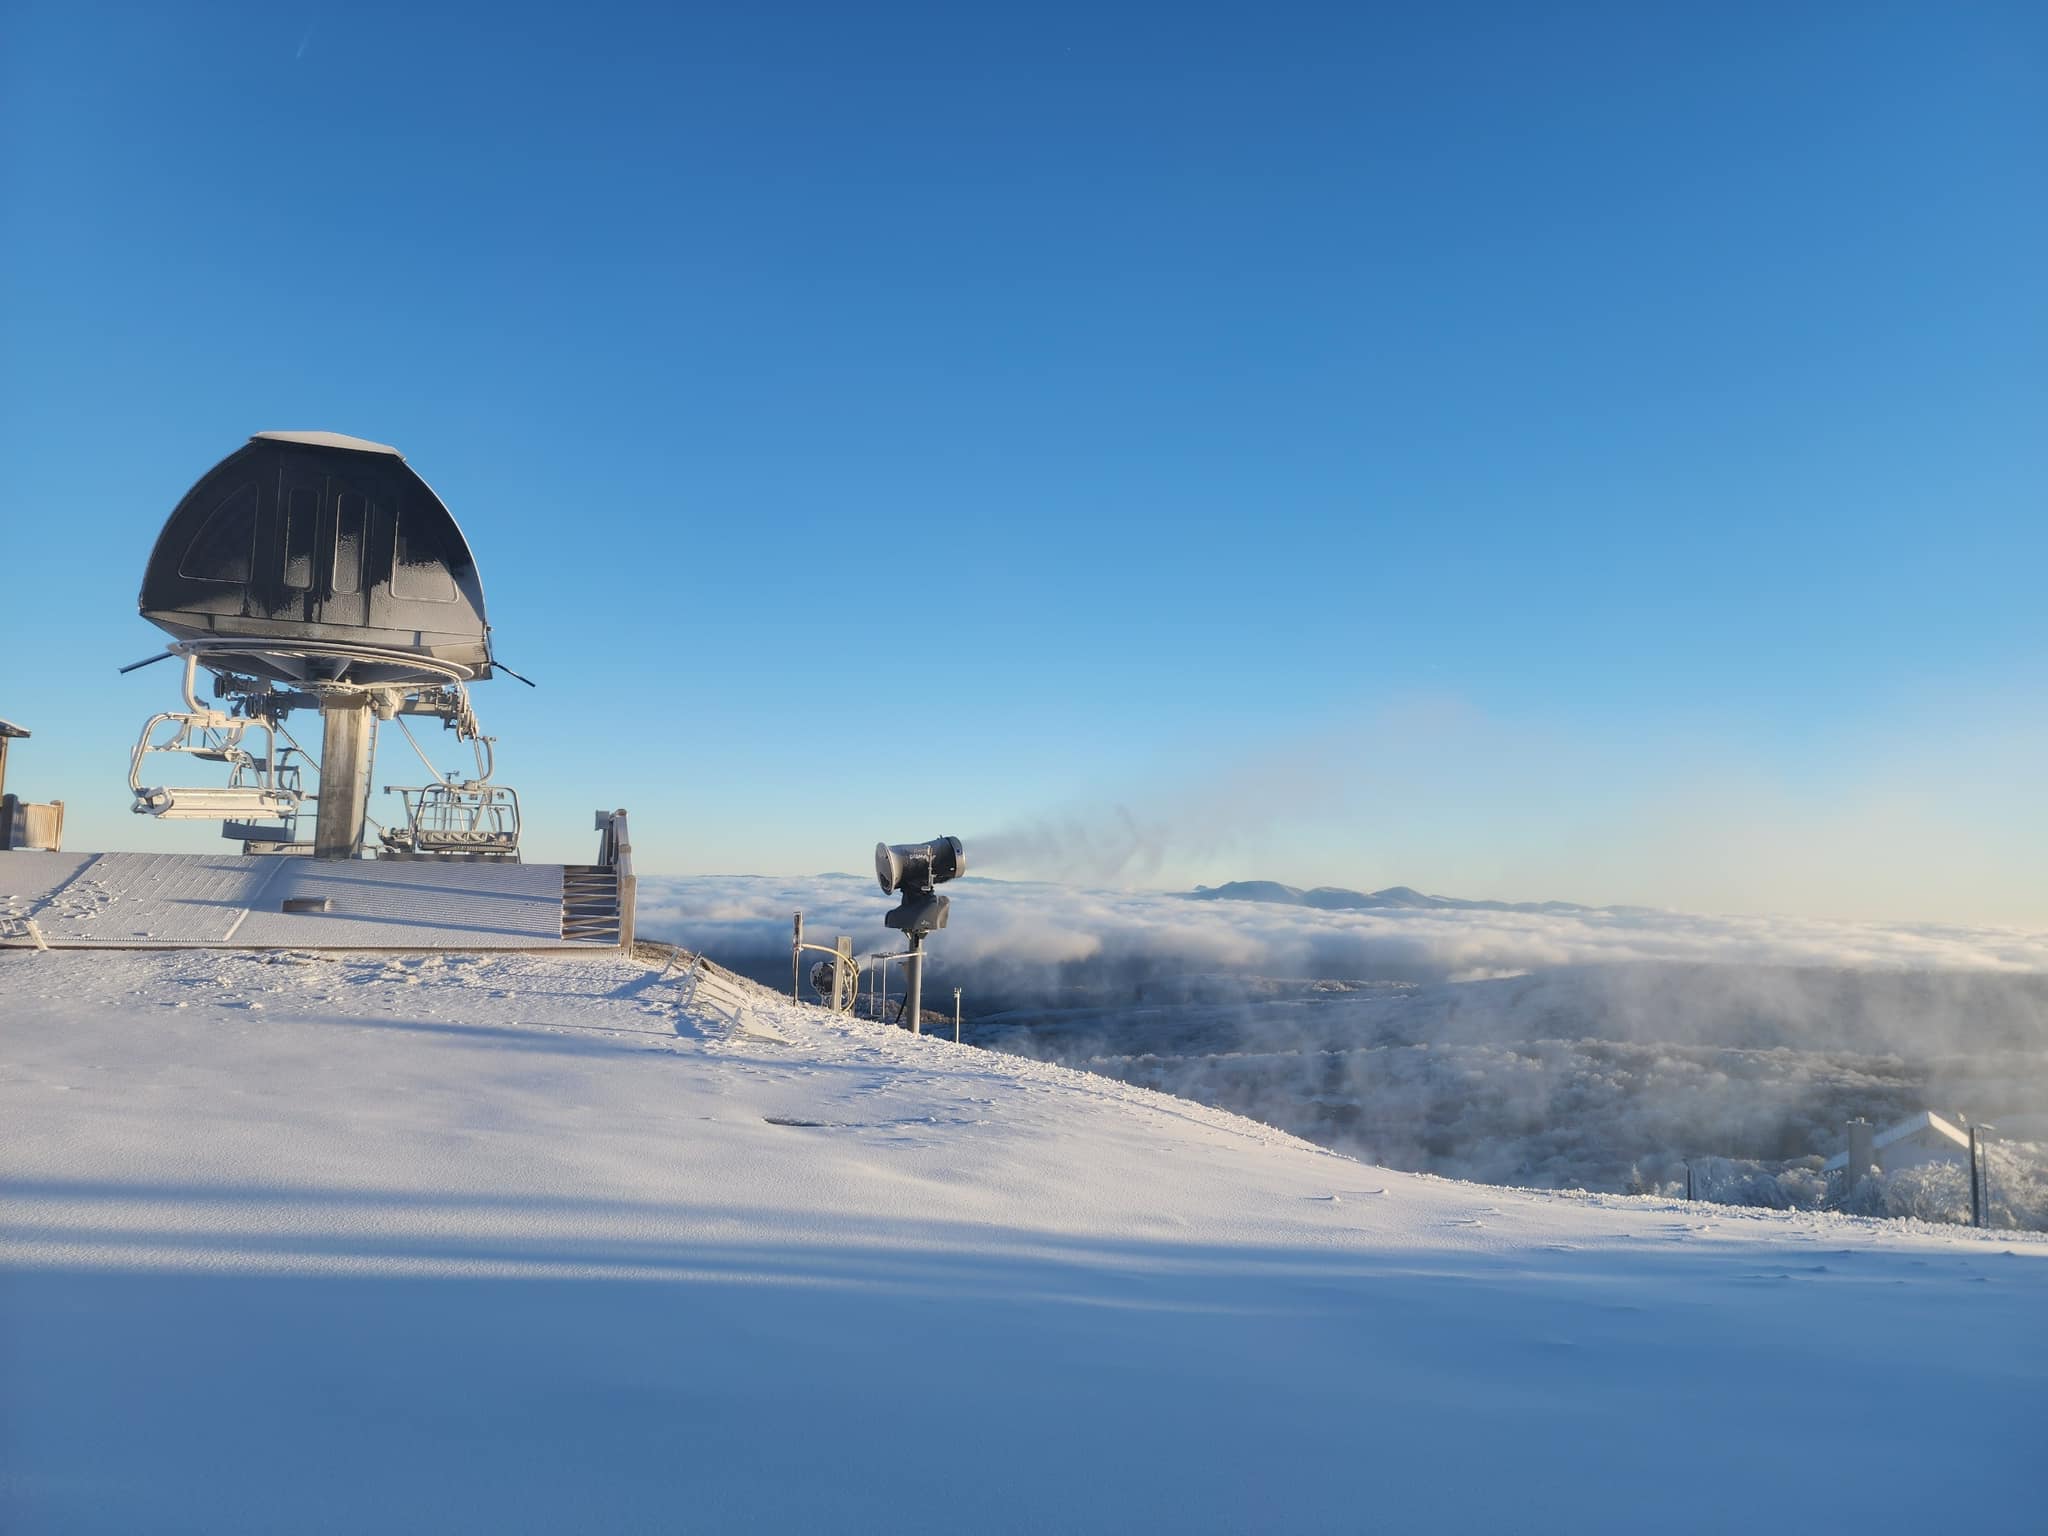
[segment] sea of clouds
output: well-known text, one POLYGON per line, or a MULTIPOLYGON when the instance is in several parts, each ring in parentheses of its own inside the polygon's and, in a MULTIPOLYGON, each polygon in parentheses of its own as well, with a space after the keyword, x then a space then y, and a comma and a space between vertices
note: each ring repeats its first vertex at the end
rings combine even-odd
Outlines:
MULTIPOLYGON (((1369 978, 1435 982, 1507 976, 1565 966, 1607 966, 1641 962, 1888 972, 2048 974, 2048 932, 1932 924, 1875 924, 1758 916, 1708 916, 1636 909, 1585 909, 1564 914, 1445 909, 1324 910, 1246 901, 1201 901, 1170 893, 1105 891, 969 878, 946 887, 954 898, 950 926, 933 941, 933 971, 948 970, 991 1003, 1058 986, 1197 973, 1239 972, 1298 978, 1369 978)), ((804 878, 728 877, 645 878, 640 883, 640 928, 701 948, 734 967, 784 975, 792 913, 801 908, 811 935, 849 934, 863 951, 901 947, 881 919, 891 903, 868 877, 835 874, 804 878)))

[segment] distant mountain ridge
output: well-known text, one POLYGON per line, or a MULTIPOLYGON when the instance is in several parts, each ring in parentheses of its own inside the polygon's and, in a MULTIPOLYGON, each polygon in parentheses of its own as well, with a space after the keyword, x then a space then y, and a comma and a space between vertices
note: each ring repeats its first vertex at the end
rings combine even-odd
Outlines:
POLYGON ((1595 907, 1564 901, 1524 902, 1457 898, 1425 894, 1407 886, 1390 887, 1370 893, 1328 886, 1302 889, 1269 880, 1232 881, 1216 887, 1198 886, 1184 896, 1197 900, 1238 900, 1336 910, 1399 909, 1445 909, 1502 911, 1532 913, 1629 912, 1649 909, 1621 907, 1595 907))

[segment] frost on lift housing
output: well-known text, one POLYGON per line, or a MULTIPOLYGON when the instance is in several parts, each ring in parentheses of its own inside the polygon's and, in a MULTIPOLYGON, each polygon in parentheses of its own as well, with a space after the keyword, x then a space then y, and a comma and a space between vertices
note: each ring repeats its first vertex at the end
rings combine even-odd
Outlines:
POLYGON ((481 578, 468 545, 447 507, 394 448, 338 434, 314 432, 259 433, 201 477, 165 522, 146 569, 138 602, 141 614, 180 641, 207 641, 206 665, 287 683, 326 679, 361 684, 484 680, 491 675, 492 661, 481 578))

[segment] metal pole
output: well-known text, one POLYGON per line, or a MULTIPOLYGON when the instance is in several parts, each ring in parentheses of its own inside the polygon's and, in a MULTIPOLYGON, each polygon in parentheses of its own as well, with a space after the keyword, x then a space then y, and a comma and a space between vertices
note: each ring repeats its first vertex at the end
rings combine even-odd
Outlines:
POLYGON ((921 1034, 922 966, 921 950, 923 934, 911 933, 909 943, 909 955, 905 962, 908 975, 908 998, 907 1005, 914 1034, 921 1034))
POLYGON ((957 986, 953 989, 955 1004, 955 1043, 959 1043, 961 1032, 961 988, 957 986))
POLYGON ((327 695, 321 703, 323 733, 314 857, 329 859, 353 859, 359 853, 366 816, 372 770, 371 753, 376 734, 370 699, 366 694, 327 695))
POLYGON ((800 1001, 801 948, 803 935, 803 916, 800 909, 794 913, 793 924, 792 970, 792 1001, 800 1001))
POLYGON ((1970 1161, 1971 1225, 1980 1229, 1984 1224, 1982 1206, 1978 1127, 1973 1123, 1970 1127, 1969 1151, 1970 1161))

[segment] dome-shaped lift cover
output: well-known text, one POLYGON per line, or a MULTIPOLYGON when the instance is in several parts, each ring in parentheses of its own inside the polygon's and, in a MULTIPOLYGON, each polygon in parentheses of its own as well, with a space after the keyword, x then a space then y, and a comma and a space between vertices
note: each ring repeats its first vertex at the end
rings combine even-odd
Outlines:
POLYGON ((260 433, 202 477, 170 515, 151 554, 139 597, 140 614, 180 640, 248 641, 246 652, 227 644, 207 653, 205 665, 288 683, 327 679, 366 685, 418 682, 423 675, 398 657, 375 660, 345 653, 358 648, 404 653, 468 668, 478 680, 491 676, 491 659, 482 585, 470 550, 447 507, 394 448, 332 433, 260 433), (288 655, 294 646, 314 649, 311 656, 288 655))

